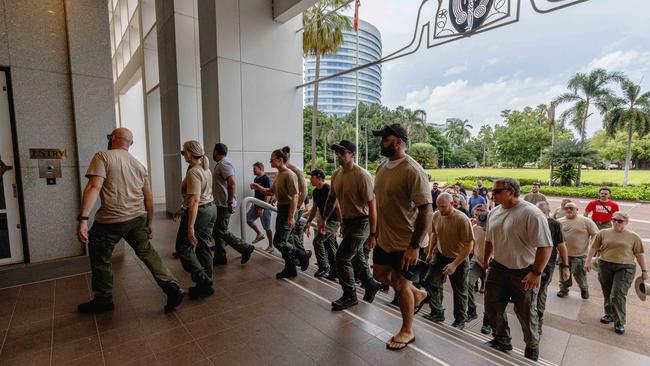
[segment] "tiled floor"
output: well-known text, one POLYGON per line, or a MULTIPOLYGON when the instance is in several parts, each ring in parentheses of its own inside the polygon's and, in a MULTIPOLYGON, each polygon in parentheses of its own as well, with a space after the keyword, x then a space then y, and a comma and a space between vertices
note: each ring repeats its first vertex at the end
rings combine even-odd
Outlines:
MULTIPOLYGON (((303 274, 291 281, 276 281, 272 275, 282 268, 278 258, 257 252, 249 264, 241 266, 236 254, 227 266, 216 268, 216 295, 200 301, 185 300, 176 313, 165 315, 162 311, 164 297, 144 267, 129 248, 120 247, 114 255, 116 311, 95 316, 76 314, 76 304, 89 299, 89 275, 82 275, 8 289, 0 290, 0 365, 324 365, 517 365, 530 364, 516 351, 507 354, 494 351, 481 344, 488 338, 477 332, 479 321, 475 321, 463 332, 446 325, 433 325, 419 317, 415 322, 417 341, 401 353, 385 350, 384 342, 399 328, 400 318, 397 310, 387 305, 389 296, 382 293, 372 305, 363 303, 344 312, 332 313, 328 303, 339 295, 338 284, 303 274)), ((650 365, 650 358, 557 329, 545 328, 541 349, 544 365, 584 365, 622 363, 629 365, 650 365)), ((154 243, 167 264, 186 287, 192 284, 176 260, 171 259, 171 240, 175 226, 160 217, 156 222, 154 243)), ((521 335, 516 319, 511 317, 514 346, 522 348, 521 335)), ((574 317, 575 309, 566 313, 574 317)), ((447 294, 447 310, 451 308, 447 294)))

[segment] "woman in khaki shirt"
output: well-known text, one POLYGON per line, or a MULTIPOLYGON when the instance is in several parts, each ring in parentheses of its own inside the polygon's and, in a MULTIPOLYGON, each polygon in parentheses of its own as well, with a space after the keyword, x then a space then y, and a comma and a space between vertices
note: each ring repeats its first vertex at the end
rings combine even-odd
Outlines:
POLYGON ((625 228, 629 221, 629 216, 625 213, 617 212, 612 215, 613 228, 601 230, 594 238, 585 263, 585 271, 589 272, 591 268, 591 261, 596 253, 600 252, 598 267, 598 276, 604 296, 604 304, 605 314, 599 321, 604 324, 615 322, 615 332, 622 335, 625 331, 626 306, 626 296, 635 276, 636 267, 634 261, 636 260, 641 268, 643 280, 647 280, 650 278, 646 264, 641 238, 635 233, 625 228))
POLYGON ((212 176, 209 166, 209 160, 199 142, 191 140, 184 142, 181 154, 189 165, 185 178, 181 185, 181 191, 183 198, 183 204, 174 215, 174 223, 180 218, 180 224, 176 240, 176 252, 180 259, 183 267, 191 276, 196 285, 189 289, 189 298, 196 298, 211 296, 214 292, 213 287, 212 254, 209 247, 212 237, 212 229, 217 217, 217 209, 213 202, 212 189, 212 176))

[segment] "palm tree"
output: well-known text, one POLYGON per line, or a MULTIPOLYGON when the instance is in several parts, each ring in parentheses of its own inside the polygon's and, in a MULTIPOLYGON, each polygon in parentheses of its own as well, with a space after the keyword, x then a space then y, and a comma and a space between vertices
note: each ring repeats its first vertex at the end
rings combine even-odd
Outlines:
POLYGON ((599 109, 604 112, 603 123, 605 129, 608 135, 613 137, 618 130, 622 130, 627 132, 627 139, 626 156, 624 178, 624 185, 627 185, 631 158, 631 150, 633 134, 637 133, 639 137, 643 137, 650 132, 650 92, 641 93, 640 85, 635 84, 626 78, 620 81, 621 90, 623 95, 622 98, 609 98, 598 104, 599 109))
MULTIPOLYGON (((561 123, 568 121, 576 128, 580 135, 580 141, 584 143, 586 136, 586 121, 591 114, 589 110, 590 105, 598 103, 613 96, 613 92, 606 85, 613 81, 620 81, 624 79, 623 73, 617 72, 610 73, 600 68, 594 70, 587 74, 583 73, 577 73, 569 80, 568 87, 571 93, 565 93, 557 97, 553 102, 556 106, 565 103, 574 103, 571 107, 562 113, 559 118, 561 123)), ((578 176, 576 181, 576 185, 580 185, 581 166, 578 166, 578 176)))
POLYGON ((469 124, 469 120, 463 120, 456 118, 452 118, 447 120, 447 126, 445 131, 445 135, 451 142, 454 147, 458 147, 470 139, 471 135, 470 129, 473 129, 473 126, 469 124))
MULTIPOLYGON (((312 7, 303 13, 303 23, 305 26, 303 33, 303 51, 304 55, 314 55, 316 67, 315 74, 315 80, 320 79, 320 59, 322 55, 331 54, 335 54, 344 40, 343 30, 351 27, 351 23, 349 18, 338 13, 348 8, 346 6, 336 11, 331 11, 342 5, 346 1, 342 0, 321 0, 312 7)), ((311 144, 311 165, 312 169, 316 168, 317 160, 316 148, 318 135, 317 131, 318 103, 318 98, 319 82, 314 83, 311 144)))
POLYGON ((404 108, 403 106, 398 106, 396 110, 399 120, 405 127, 409 136, 408 148, 413 140, 421 141, 427 139, 426 122, 426 111, 420 109, 412 110, 408 108, 404 108))

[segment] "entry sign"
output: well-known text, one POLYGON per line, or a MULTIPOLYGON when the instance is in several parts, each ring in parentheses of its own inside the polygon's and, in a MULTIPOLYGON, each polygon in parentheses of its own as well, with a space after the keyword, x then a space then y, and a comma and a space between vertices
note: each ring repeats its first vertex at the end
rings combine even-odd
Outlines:
POLYGON ((67 154, 66 149, 30 149, 30 159, 50 159, 67 160, 67 154))

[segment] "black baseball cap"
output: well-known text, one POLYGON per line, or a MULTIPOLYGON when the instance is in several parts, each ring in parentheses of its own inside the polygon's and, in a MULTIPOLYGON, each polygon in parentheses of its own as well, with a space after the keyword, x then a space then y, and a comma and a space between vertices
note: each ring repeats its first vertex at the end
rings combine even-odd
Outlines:
POLYGON ((373 135, 383 137, 391 136, 395 136, 401 139, 405 142, 407 142, 409 138, 408 139, 408 134, 405 128, 401 124, 395 123, 397 124, 386 125, 381 129, 372 131, 373 135))
POLYGON ((311 176, 315 176, 320 178, 325 179, 326 176, 324 171, 320 169, 314 169, 308 174, 311 176))
POLYGON ((347 150, 353 153, 356 153, 357 149, 356 145, 350 141, 348 140, 342 140, 337 144, 335 144, 331 145, 331 149, 337 151, 347 150))

